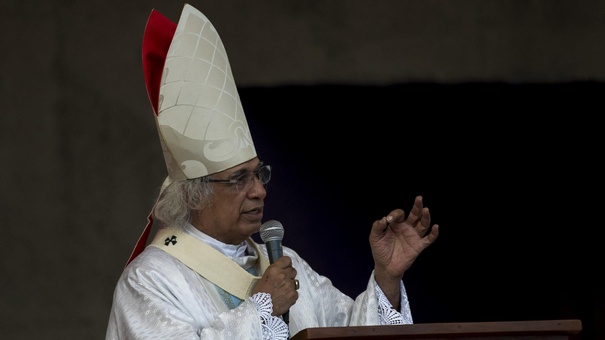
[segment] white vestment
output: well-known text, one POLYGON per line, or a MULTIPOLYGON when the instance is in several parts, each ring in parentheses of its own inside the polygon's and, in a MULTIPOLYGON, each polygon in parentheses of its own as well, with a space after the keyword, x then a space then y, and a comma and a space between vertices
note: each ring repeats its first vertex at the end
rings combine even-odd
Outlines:
MULTIPOLYGON (((259 312, 252 301, 244 300, 238 307, 230 309, 223 299, 224 292, 212 283, 168 253, 156 247, 149 246, 125 268, 116 286, 106 336, 106 340, 147 339, 264 339, 259 312)), ((372 272, 365 290, 354 300, 334 287, 328 278, 317 273, 292 249, 283 246, 283 255, 291 257, 300 284, 298 301, 289 309, 289 328, 291 336, 306 328, 321 327, 376 325, 384 324, 379 315, 379 302, 376 283, 372 272)), ((405 289, 401 282, 400 323, 412 324, 412 317, 405 289)), ((263 244, 259 244, 257 248, 267 257, 267 250, 263 244)))

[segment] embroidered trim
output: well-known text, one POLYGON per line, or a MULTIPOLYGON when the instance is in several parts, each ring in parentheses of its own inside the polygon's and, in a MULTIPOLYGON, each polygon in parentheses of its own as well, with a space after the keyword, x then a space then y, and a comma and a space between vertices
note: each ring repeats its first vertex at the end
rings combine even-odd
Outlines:
POLYGON ((260 315, 263 339, 268 340, 287 340, 289 335, 289 330, 287 324, 280 318, 271 315, 273 308, 270 294, 266 293, 256 293, 249 298, 249 301, 255 305, 260 315))
POLYGON ((173 246, 174 245, 177 243, 177 237, 175 235, 171 235, 173 236, 169 238, 167 237, 164 242, 165 245, 168 246, 169 246, 171 242, 173 246))
POLYGON ((377 284, 375 289, 378 300, 378 312, 381 325, 393 325, 404 324, 404 319, 402 314, 393 307, 384 293, 377 284))

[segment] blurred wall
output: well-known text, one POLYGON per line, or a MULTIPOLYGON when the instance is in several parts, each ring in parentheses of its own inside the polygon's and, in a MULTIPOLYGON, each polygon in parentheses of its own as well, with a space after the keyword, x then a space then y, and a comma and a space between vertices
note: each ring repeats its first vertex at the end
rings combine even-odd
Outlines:
MULTIPOLYGON (((114 286, 123 266, 144 225, 165 171, 150 107, 142 77, 141 40, 147 17, 153 7, 177 22, 183 4, 172 1, 25 1, 5 0, 0 3, 0 189, 0 210, 3 214, 4 244, 0 251, 2 302, 0 306, 0 327, 3 339, 23 339, 43 336, 48 339, 103 339, 114 286)), ((330 85, 385 86, 414 83, 459 84, 463 83, 552 84, 572 82, 602 82, 605 78, 605 3, 598 1, 493 1, 471 0, 454 1, 350 0, 314 1, 211 1, 189 2, 208 16, 217 28, 228 51, 236 82, 242 89, 269 88, 330 85)), ((302 216, 313 205, 295 207, 302 216)), ((506 107, 512 111, 523 108, 521 97, 518 105, 506 107)), ((425 322, 439 322, 426 314, 425 322)), ((409 108, 402 113, 422 114, 409 108)), ((283 113, 288 114, 288 102, 284 102, 283 113)), ((320 104, 329 98, 314 98, 320 104)), ((447 115, 457 114, 454 106, 447 115)))

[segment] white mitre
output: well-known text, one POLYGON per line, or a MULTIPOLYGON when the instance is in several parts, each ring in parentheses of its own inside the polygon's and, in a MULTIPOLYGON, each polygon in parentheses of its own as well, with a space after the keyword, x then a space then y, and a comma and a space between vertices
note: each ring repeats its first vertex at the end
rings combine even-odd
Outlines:
MULTIPOLYGON (((156 113, 158 129, 170 181, 196 178, 219 172, 247 161, 257 156, 256 152, 225 49, 218 33, 208 18, 192 6, 185 4, 167 52, 159 86, 159 96, 155 98, 150 97, 151 101, 157 100, 156 113)), ((144 38, 154 39, 152 32, 144 38)))
MULTIPOLYGON (((149 98, 155 114, 161 144, 168 174, 162 186, 163 191, 171 182, 205 176, 225 170, 250 160, 257 155, 235 83, 225 49, 217 32, 210 21, 201 12, 186 3, 177 25, 154 9, 151 13, 144 32, 142 52, 145 81, 149 98)), ((147 224, 132 252, 127 265, 146 247, 153 223, 151 212, 147 224)))

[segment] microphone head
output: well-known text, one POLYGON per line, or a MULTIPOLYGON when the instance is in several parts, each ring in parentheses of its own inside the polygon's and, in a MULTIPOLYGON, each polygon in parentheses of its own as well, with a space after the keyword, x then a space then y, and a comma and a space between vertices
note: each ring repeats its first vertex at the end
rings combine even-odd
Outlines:
POLYGON ((279 221, 274 220, 270 220, 262 224, 260 228, 260 236, 263 242, 266 243, 270 241, 282 241, 284 234, 284 229, 282 225, 279 221))

